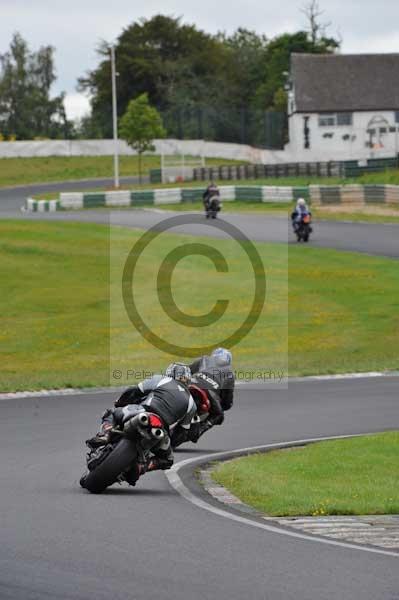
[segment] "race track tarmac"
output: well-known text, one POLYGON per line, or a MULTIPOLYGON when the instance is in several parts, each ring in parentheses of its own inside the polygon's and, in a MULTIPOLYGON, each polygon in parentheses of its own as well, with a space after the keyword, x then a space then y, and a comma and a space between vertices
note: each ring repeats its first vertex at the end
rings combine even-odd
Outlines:
MULTIPOLYGON (((78 486, 78 480, 84 468, 84 440, 96 431, 99 416, 115 397, 109 392, 0 401, 2 416, 0 423, 0 600, 172 600, 399 600, 399 573, 398 558, 296 539, 246 526, 209 513, 189 503, 171 488, 161 471, 144 476, 135 488, 116 487, 99 496, 92 496, 78 486)), ((399 428, 399 377, 294 382, 280 389, 239 388, 234 407, 226 416, 226 424, 207 433, 197 446, 190 445, 176 452, 176 460, 224 450, 331 435, 372 432, 399 428)), ((316 227, 313 245, 399 257, 398 226, 320 223, 316 227)), ((286 220, 236 214, 222 217, 240 227, 252 240, 287 241, 286 220)), ((108 216, 104 210, 29 216, 16 211, 16 203, 4 206, 4 190, 0 195, 1 217, 40 218, 106 222, 108 216)), ((124 225, 146 228, 164 215, 151 211, 118 211, 116 218, 124 225)))
MULTIPOLYGON (((190 504, 171 488, 162 472, 152 473, 142 478, 136 488, 116 487, 99 496, 90 495, 79 487, 78 480, 84 466, 84 440, 96 430, 97 418, 114 398, 108 393, 1 401, 0 447, 1 451, 0 600, 66 600, 113 599, 240 600, 248 598, 256 600, 389 599, 399 598, 398 557, 383 556, 296 539, 252 528, 218 517, 190 504)), ((234 408, 227 414, 224 426, 209 432, 198 444, 176 452, 176 460, 211 452, 311 437, 388 430, 399 426, 398 378, 293 383, 288 389, 239 391, 234 408)))
MULTIPOLYGON (((332 248, 378 255, 395 258, 399 258, 399 224, 348 223, 344 222, 324 222, 315 222, 310 246, 332 248)), ((32 220, 75 221, 103 223, 109 223, 110 215, 108 210, 69 211, 54 213, 24 213, 20 210, 29 194, 50 191, 56 192, 68 189, 78 189, 77 184, 70 183, 41 185, 4 190, 0 190, 0 218, 19 218, 32 220)), ((221 213, 222 220, 235 225, 249 238, 256 241, 296 243, 287 219, 280 217, 266 215, 235 213, 221 213)), ((155 225, 164 219, 182 213, 156 209, 112 210, 112 224, 145 229, 155 225)), ((204 218, 204 225, 192 224, 180 228, 180 232, 196 235, 215 236, 214 230, 210 231, 204 218)), ((92 187, 94 182, 82 182, 80 186, 92 187)), ((218 236, 223 234, 217 232, 218 236)))

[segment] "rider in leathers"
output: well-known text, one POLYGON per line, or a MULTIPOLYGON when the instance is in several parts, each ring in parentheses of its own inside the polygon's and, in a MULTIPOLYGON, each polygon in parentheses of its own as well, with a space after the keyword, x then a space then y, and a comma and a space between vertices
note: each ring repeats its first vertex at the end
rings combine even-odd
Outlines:
POLYGON ((215 196, 219 197, 220 192, 218 186, 212 181, 207 187, 203 194, 203 204, 206 211, 208 207, 211 199, 215 196))
POLYGON ((188 440, 196 443, 201 435, 215 425, 221 425, 224 420, 224 412, 232 407, 233 402, 235 379, 231 366, 232 358, 231 352, 223 348, 217 348, 210 356, 205 355, 197 359, 189 365, 192 373, 191 383, 205 391, 210 402, 210 412, 207 420, 198 426, 192 427, 188 430, 184 429, 179 426, 175 428, 172 438, 172 444, 176 445, 188 440))
POLYGON ((87 441, 88 448, 94 448, 108 443, 108 433, 114 426, 122 426, 124 422, 130 418, 128 405, 139 404, 146 410, 158 415, 162 420, 165 426, 166 434, 161 443, 150 451, 156 456, 151 462, 150 470, 169 469, 173 463, 173 453, 170 441, 169 429, 177 424, 184 430, 190 429, 191 424, 197 422, 196 413, 196 405, 187 387, 190 380, 191 373, 187 365, 177 363, 171 365, 168 369, 168 375, 155 375, 126 390, 114 404, 115 408, 106 410, 103 415, 101 431, 93 438, 87 441))
POLYGON ((300 225, 302 218, 306 215, 312 215, 312 214, 307 205, 305 200, 302 198, 298 198, 296 206, 294 210, 291 214, 291 219, 293 228, 295 233, 297 231, 300 225))

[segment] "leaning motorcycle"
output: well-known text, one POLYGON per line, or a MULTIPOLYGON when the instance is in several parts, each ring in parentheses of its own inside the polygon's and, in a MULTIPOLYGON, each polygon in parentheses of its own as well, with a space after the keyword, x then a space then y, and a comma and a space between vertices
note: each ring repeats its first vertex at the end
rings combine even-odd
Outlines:
MULTIPOLYGON (((206 391, 195 384, 189 385, 189 389, 197 408, 197 414, 191 427, 197 427, 197 425, 205 422, 208 418, 210 413, 211 405, 206 391)), ((176 427, 171 429, 170 435, 172 448, 175 449, 185 442, 190 441, 190 435, 187 435, 185 431, 178 427, 176 427)))
POLYGON ((88 472, 80 479, 80 485, 92 493, 99 494, 112 484, 126 482, 133 486, 143 472, 150 470, 151 450, 162 441, 166 434, 164 423, 158 415, 147 411, 141 406, 131 405, 126 419, 121 427, 112 429, 110 433, 109 443, 96 449, 90 449, 87 456, 87 464, 88 472))
POLYGON ((299 242, 303 241, 304 243, 309 241, 310 234, 313 230, 311 224, 312 219, 310 213, 302 216, 300 221, 297 227, 295 232, 297 237, 297 241, 299 242))
POLYGON ((213 219, 217 218, 217 214, 221 209, 222 206, 219 194, 216 194, 207 199, 205 206, 205 212, 206 218, 213 218, 213 219))

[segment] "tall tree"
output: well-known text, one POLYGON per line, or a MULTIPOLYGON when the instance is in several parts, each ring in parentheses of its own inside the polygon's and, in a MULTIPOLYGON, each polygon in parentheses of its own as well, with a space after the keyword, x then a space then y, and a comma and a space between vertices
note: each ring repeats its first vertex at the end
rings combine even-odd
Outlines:
POLYGON ((308 31, 310 39, 313 45, 317 45, 317 44, 322 38, 326 39, 326 30, 331 24, 330 22, 326 22, 322 23, 319 18, 325 13, 320 8, 319 4, 317 0, 311 0, 300 10, 305 15, 308 22, 308 31))
MULTIPOLYGON (((255 32, 240 28, 230 36, 222 33, 212 36, 171 17, 158 15, 148 20, 143 19, 129 26, 119 36, 116 47, 116 58, 118 77, 118 109, 120 115, 124 113, 131 98, 147 92, 150 102, 161 112, 166 129, 171 137, 213 139, 221 141, 259 144, 264 146, 266 131, 273 120, 272 111, 284 111, 286 100, 284 86, 292 52, 333 52, 338 46, 338 41, 325 37, 320 27, 314 37, 305 31, 281 35, 269 40, 255 32)), ((102 60, 99 67, 80 79, 80 88, 92 94, 92 128, 108 138, 112 136, 111 95, 111 71, 108 45, 104 42, 99 49, 102 60)), ((281 124, 283 115, 279 114, 275 117, 281 124)))
POLYGON ((267 51, 268 41, 265 35, 259 35, 255 32, 242 28, 240 28, 229 37, 223 34, 219 34, 219 38, 227 49, 225 77, 225 90, 227 85, 226 93, 231 94, 233 104, 238 107, 248 107, 250 104, 255 91, 263 77, 263 65, 267 51))
POLYGON ((327 38, 321 37, 314 43, 306 31, 299 31, 292 34, 283 34, 276 37, 269 42, 264 59, 262 78, 254 96, 254 104, 258 107, 276 108, 274 103, 276 92, 279 92, 277 98, 281 99, 286 81, 286 77, 290 67, 290 57, 292 53, 330 53, 338 49, 339 43, 332 38, 327 38))
POLYGON ((51 46, 41 47, 38 52, 30 52, 27 43, 18 32, 12 39, 9 51, 0 56, 0 131, 5 137, 15 136, 19 139, 31 139, 35 137, 65 137, 70 133, 71 125, 67 120, 64 105, 64 93, 52 98, 50 91, 56 78, 53 58, 54 50, 51 46))
MULTIPOLYGON (((208 98, 217 96, 224 83, 225 48, 221 41, 197 29, 191 25, 181 24, 180 19, 158 15, 148 20, 142 19, 126 28, 118 38, 115 50, 118 75, 118 110, 120 115, 124 113, 131 98, 143 93, 148 93, 150 102, 161 110, 173 109, 183 104, 186 108, 206 102, 208 98)), ((79 90, 89 91, 93 98, 92 105, 93 117, 100 125, 104 135, 111 136, 112 131, 109 45, 104 42, 97 48, 102 60, 98 68, 90 72, 79 80, 79 90)))

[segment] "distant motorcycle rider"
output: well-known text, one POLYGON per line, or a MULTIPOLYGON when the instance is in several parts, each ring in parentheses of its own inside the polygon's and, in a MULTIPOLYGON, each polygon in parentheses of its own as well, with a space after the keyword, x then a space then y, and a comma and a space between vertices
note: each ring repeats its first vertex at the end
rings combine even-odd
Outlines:
POLYGON ((169 434, 170 428, 178 424, 183 430, 187 430, 198 421, 196 414, 196 406, 188 388, 191 376, 191 371, 187 365, 180 363, 172 363, 166 371, 165 375, 157 374, 127 389, 114 404, 114 408, 106 410, 102 417, 102 424, 101 431, 93 438, 86 442, 89 448, 93 449, 108 443, 110 431, 116 426, 122 426, 125 421, 129 419, 129 405, 139 404, 146 410, 159 416, 165 425, 166 435, 159 445, 153 448, 152 452, 155 456, 150 465, 147 465, 147 470, 168 469, 173 465, 173 454, 169 434))
POLYGON ((302 218, 307 215, 312 215, 312 214, 307 205, 305 200, 302 198, 298 198, 296 206, 294 210, 291 214, 292 225, 295 232, 297 231, 300 225, 302 218))
POLYGON ((191 384, 206 393, 208 399, 210 404, 210 409, 208 419, 197 427, 192 427, 188 430, 184 430, 180 427, 176 427, 173 433, 172 440, 173 445, 189 440, 195 443, 201 435, 215 425, 221 425, 224 420, 224 412, 232 407, 233 403, 235 380, 233 371, 231 366, 232 362, 232 355, 230 351, 224 348, 217 348, 209 355, 205 355, 198 358, 189 365, 192 373, 191 384))
POLYGON ((205 210, 207 210, 209 206, 212 197, 219 197, 220 193, 218 186, 212 181, 210 183, 203 194, 203 202, 205 210))

